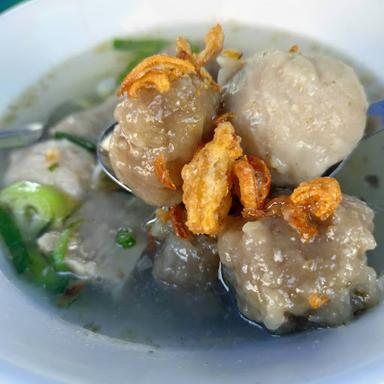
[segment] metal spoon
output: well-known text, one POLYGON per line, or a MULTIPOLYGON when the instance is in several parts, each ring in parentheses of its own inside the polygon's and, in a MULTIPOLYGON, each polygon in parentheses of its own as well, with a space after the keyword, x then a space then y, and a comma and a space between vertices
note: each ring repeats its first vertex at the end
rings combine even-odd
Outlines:
POLYGON ((384 100, 380 100, 371 104, 368 109, 368 117, 367 126, 363 137, 358 145, 354 149, 346 158, 339 162, 333 165, 324 172, 321 176, 326 176, 335 177, 339 173, 346 163, 352 156, 355 152, 357 148, 362 142, 383 131, 384 129, 384 100))
POLYGON ((20 128, 18 127, 14 129, 12 128, 5 130, 0 130, 0 149, 9 149, 31 145, 47 135, 47 128, 53 126, 65 117, 79 111, 84 108, 77 101, 67 101, 56 107, 49 116, 45 123, 39 122, 35 122, 26 124, 20 128))
MULTIPOLYGON (((114 123, 103 132, 100 136, 97 143, 97 155, 98 161, 105 173, 116 183, 122 188, 129 192, 133 191, 120 181, 115 174, 111 165, 108 154, 108 141, 117 123, 114 123)), ((364 140, 373 135, 383 131, 384 129, 384 100, 382 100, 371 104, 368 110, 368 114, 369 118, 365 135, 362 140, 364 140)), ((348 161, 354 151, 347 157, 347 158, 329 168, 322 176, 330 176, 334 177, 343 167, 346 161, 348 161)))
POLYGON ((132 193, 132 190, 118 179, 114 172, 110 162, 108 150, 109 146, 109 141, 111 137, 113 131, 118 123, 115 123, 108 127, 99 137, 97 144, 97 159, 103 170, 107 175, 110 178, 123 189, 131 193, 132 193))
POLYGON ((44 130, 44 124, 37 122, 34 123, 26 124, 23 128, 19 129, 0 131, 0 149, 6 149, 20 147, 29 145, 37 141, 42 137, 44 130))

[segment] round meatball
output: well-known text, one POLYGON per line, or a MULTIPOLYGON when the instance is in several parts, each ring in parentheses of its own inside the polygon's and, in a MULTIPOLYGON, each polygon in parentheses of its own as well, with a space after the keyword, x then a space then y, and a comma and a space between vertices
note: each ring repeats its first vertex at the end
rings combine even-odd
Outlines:
POLYGON ((302 243, 297 232, 293 229, 281 218, 266 218, 253 222, 234 220, 218 237, 218 251, 225 271, 224 276, 236 293, 239 309, 247 318, 264 324, 269 330, 283 332, 305 324, 329 325, 334 326, 342 324, 350 320, 355 312, 378 303, 382 292, 382 280, 377 277, 375 270, 367 265, 366 251, 375 248, 376 244, 373 235, 373 211, 364 203, 353 197, 344 196, 343 201, 336 211, 331 225, 320 227, 319 234, 312 243, 302 243))
POLYGON ((196 287, 204 289, 211 287, 217 280, 217 274, 219 263, 219 258, 216 245, 216 239, 206 236, 195 236, 190 240, 181 239, 175 235, 170 225, 157 220, 151 227, 151 233, 159 243, 154 257, 153 268, 153 275, 158 280, 184 288, 192 288, 196 287))
POLYGON ((275 185, 295 185, 302 181, 320 176, 331 166, 343 159, 351 152, 363 135, 366 122, 367 101, 365 93, 353 69, 336 59, 328 57, 307 57, 301 54, 275 50, 268 50, 260 53, 253 57, 223 88, 224 109, 235 113, 234 124, 238 133, 243 139, 242 144, 247 153, 257 155, 266 161, 272 172, 272 180, 275 185))
POLYGON ((138 98, 133 99, 127 98, 118 105, 115 111, 115 115, 118 125, 114 131, 110 144, 110 157, 112 166, 118 178, 125 184, 139 197, 149 204, 157 206, 170 206, 181 202, 181 170, 184 164, 190 161, 199 144, 210 136, 213 130, 213 121, 215 117, 219 99, 218 93, 206 85, 196 76, 185 76, 172 82, 170 90, 164 94, 152 89, 141 89, 138 98), (176 189, 173 190, 161 183, 155 171, 154 162, 159 155, 164 155, 164 164, 176 189))
POLYGON ((82 148, 66 140, 48 140, 43 142, 24 148, 13 151, 10 156, 10 164, 4 176, 4 184, 9 184, 13 182, 25 180, 54 186, 63 191, 76 198, 82 198, 90 187, 92 176, 95 166, 95 160, 94 156, 82 148), (57 158, 57 167, 51 168, 47 159, 50 151, 55 151, 57 158))

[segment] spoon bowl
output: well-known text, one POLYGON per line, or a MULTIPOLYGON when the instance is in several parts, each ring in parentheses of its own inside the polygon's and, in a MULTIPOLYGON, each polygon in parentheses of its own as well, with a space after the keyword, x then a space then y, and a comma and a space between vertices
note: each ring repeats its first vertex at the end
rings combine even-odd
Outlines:
POLYGON ((363 141, 365 141, 373 136, 378 134, 384 131, 384 100, 380 100, 371 104, 368 109, 368 118, 367 125, 364 136, 350 154, 345 158, 339 162, 333 165, 325 171, 322 175, 323 177, 327 176, 331 177, 335 177, 341 171, 344 166, 350 159, 352 157, 356 150, 363 141))
POLYGON ((114 130, 117 124, 116 122, 103 131, 103 132, 99 137, 97 144, 97 158, 98 162, 108 177, 122 188, 128 192, 132 193, 132 190, 120 181, 117 177, 111 165, 109 157, 108 149, 109 145, 109 141, 114 130))

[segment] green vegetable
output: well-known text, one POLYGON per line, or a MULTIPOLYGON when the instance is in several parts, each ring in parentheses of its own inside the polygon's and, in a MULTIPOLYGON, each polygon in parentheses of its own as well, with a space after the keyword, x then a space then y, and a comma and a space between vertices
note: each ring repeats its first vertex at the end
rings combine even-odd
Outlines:
POLYGON ((171 44, 168 40, 160 39, 141 38, 139 39, 113 39, 113 47, 118 50, 122 50, 130 52, 132 56, 127 65, 119 75, 117 80, 120 84, 125 76, 140 62, 147 57, 159 52, 171 44))
POLYGON ((8 207, 12 212, 16 222, 22 233, 27 240, 35 238, 39 234, 41 230, 49 225, 56 226, 60 226, 65 218, 77 207, 78 203, 76 200, 65 193, 51 186, 38 184, 34 182, 20 181, 9 186, 0 191, 0 204, 8 207))
POLYGON ((28 259, 29 257, 27 249, 24 243, 20 232, 11 214, 7 210, 0 206, 0 234, 3 240, 9 251, 12 260, 17 272, 22 273, 26 271, 28 267, 28 259))
POLYGON ((64 293, 70 281, 70 277, 68 275, 60 274, 55 268, 36 248, 32 248, 29 254, 30 266, 30 270, 33 281, 37 284, 43 287, 52 292, 57 293, 64 293))
POLYGON ((193 53, 197 53, 200 52, 200 45, 198 43, 194 42, 189 42, 191 46, 191 49, 193 53))
POLYGON ((56 139, 66 139, 74 144, 75 144, 92 153, 96 153, 96 144, 89 140, 83 137, 69 133, 58 131, 54 133, 53 137, 56 139))
POLYGON ((50 172, 54 172, 58 167, 59 165, 58 163, 54 163, 52 164, 48 167, 48 169, 50 172))
POLYGON ((79 224, 79 221, 67 227, 61 234, 58 241, 56 246, 52 254, 52 261, 57 271, 67 271, 68 269, 64 261, 65 257, 67 254, 70 241, 75 231, 79 224))
POLYGON ((36 284, 43 287, 52 292, 57 293, 64 293, 71 279, 69 276, 61 273, 65 271, 62 264, 55 265, 48 259, 41 254, 35 245, 28 248, 25 243, 11 213, 4 208, 0 206, 0 235, 8 249, 13 263, 17 272, 22 273, 28 272, 29 275, 36 284))
MULTIPOLYGON (((112 43, 114 48, 118 50, 122 50, 130 52, 132 56, 126 67, 124 69, 119 75, 117 79, 117 83, 121 83, 127 74, 138 64, 144 59, 149 56, 156 54, 165 49, 166 47, 171 46, 171 42, 167 40, 163 39, 145 38, 141 38, 137 39, 114 39, 112 43)), ((194 54, 200 51, 199 45, 194 42, 190 42, 192 51, 194 54)))
POLYGON ((116 232, 115 242, 119 245, 125 249, 127 249, 133 247, 136 243, 136 241, 132 233, 129 229, 125 228, 121 228, 116 232))
POLYGON ((158 52, 166 48, 171 43, 167 40, 163 39, 140 38, 138 39, 113 39, 113 48, 120 50, 131 51, 135 52, 139 51, 143 52, 147 52, 147 55, 151 55, 154 52, 158 52))
POLYGON ((148 52, 144 52, 138 51, 140 52, 136 52, 128 64, 118 76, 117 81, 119 83, 121 83, 127 74, 138 64, 144 59, 149 56, 157 52, 152 52, 148 54, 148 52))

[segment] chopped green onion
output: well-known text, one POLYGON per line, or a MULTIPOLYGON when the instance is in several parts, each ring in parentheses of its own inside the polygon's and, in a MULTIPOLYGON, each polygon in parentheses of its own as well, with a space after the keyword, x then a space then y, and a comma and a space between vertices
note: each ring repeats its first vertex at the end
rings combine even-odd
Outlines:
POLYGON ((0 191, 0 203, 11 211, 16 222, 25 240, 32 240, 40 233, 42 229, 50 225, 57 227, 61 226, 64 220, 78 205, 78 201, 61 191, 52 186, 26 181, 18 181, 6 187, 0 191))
POLYGON ((123 248, 126 249, 133 247, 136 243, 136 241, 132 233, 129 229, 125 228, 121 228, 116 232, 115 242, 123 248))
POLYGON ((52 292, 57 293, 64 293, 70 281, 70 277, 67 275, 60 274, 55 268, 36 248, 32 248, 29 253, 30 266, 30 270, 33 281, 37 284, 52 292))
POLYGON ((142 52, 140 51, 135 53, 135 54, 124 69, 123 70, 118 76, 117 81, 120 84, 128 73, 138 64, 144 59, 149 56, 156 52, 147 53, 149 52, 142 52))
POLYGON ((65 139, 89 151, 90 152, 95 153, 96 151, 96 144, 89 140, 83 137, 69 133, 65 132, 58 131, 53 134, 55 139, 65 139))
POLYGON ((22 273, 28 272, 28 274, 37 285, 41 286, 50 291, 56 293, 61 293, 65 291, 70 281, 70 277, 60 273, 50 261, 41 254, 35 245, 31 247, 27 247, 23 240, 20 232, 10 213, 5 209, 0 206, 0 235, 8 249, 13 263, 17 272, 22 273))
POLYGON ((20 232, 12 216, 7 210, 0 206, 0 234, 4 242, 8 249, 15 268, 18 273, 22 273, 26 271, 28 267, 28 259, 29 257, 27 249, 24 243, 20 232))
POLYGON ((151 52, 158 52, 166 47, 171 44, 168 40, 162 39, 141 38, 137 39, 120 39, 118 38, 113 40, 113 48, 119 50, 132 51, 136 52, 138 51, 145 52, 149 55, 154 54, 151 52))
POLYGON ((64 261, 66 254, 67 256, 70 241, 74 234, 80 222, 76 222, 68 226, 61 234, 59 238, 56 246, 52 254, 52 261, 54 266, 57 271, 67 271, 68 269, 64 261))
POLYGON ((197 53, 200 52, 200 45, 198 43, 189 41, 191 48, 191 49, 193 53, 197 53))
POLYGON ((54 172, 59 166, 59 165, 58 163, 55 163, 51 164, 48 168, 48 169, 50 172, 54 172))
MULTIPOLYGON (((118 50, 123 50, 128 51, 132 53, 132 57, 128 64, 120 74, 118 75, 117 82, 121 83, 127 74, 138 64, 144 59, 149 56, 153 55, 165 49, 166 47, 171 46, 171 42, 164 39, 160 39, 141 38, 137 39, 113 39, 113 47, 118 50)), ((196 53, 200 51, 199 45, 195 42, 190 42, 191 48, 193 53, 196 53)))

